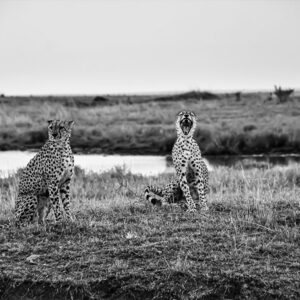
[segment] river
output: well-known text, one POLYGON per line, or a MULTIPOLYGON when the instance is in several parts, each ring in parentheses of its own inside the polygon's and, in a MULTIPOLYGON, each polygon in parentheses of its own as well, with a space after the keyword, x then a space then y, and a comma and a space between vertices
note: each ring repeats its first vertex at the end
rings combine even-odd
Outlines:
MULTIPOLYGON (((75 164, 86 171, 101 172, 108 171, 115 167, 122 167, 135 174, 141 174, 145 176, 156 175, 163 173, 170 173, 174 172, 170 157, 145 155, 113 155, 91 154, 75 154, 75 164)), ((267 156, 259 155, 257 156, 215 156, 207 157, 206 160, 210 171, 213 171, 215 167, 219 166, 240 167, 248 168, 255 167, 271 167, 275 165, 286 165, 292 163, 300 163, 300 155, 285 155, 267 156)), ((17 171, 17 169, 25 167, 29 161, 35 154, 34 152, 22 151, 2 151, 0 154, 0 171, 1 177, 4 177, 17 171)))

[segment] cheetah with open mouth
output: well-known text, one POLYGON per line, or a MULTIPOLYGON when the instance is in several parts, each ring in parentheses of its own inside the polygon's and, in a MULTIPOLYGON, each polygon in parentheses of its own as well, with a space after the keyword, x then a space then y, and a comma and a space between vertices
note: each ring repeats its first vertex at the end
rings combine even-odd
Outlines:
POLYGON ((198 197, 200 209, 205 211, 208 210, 206 199, 206 195, 208 192, 208 179, 209 179, 207 166, 201 155, 200 149, 196 141, 194 140, 193 135, 196 128, 196 117, 194 113, 189 111, 183 111, 178 114, 176 122, 177 139, 173 147, 172 153, 172 157, 176 172, 177 177, 164 188, 160 188, 151 186, 147 186, 145 190, 145 198, 153 204, 165 205, 166 203, 178 202, 185 199, 188 212, 194 212, 196 209, 196 205, 191 194, 195 190, 198 197))

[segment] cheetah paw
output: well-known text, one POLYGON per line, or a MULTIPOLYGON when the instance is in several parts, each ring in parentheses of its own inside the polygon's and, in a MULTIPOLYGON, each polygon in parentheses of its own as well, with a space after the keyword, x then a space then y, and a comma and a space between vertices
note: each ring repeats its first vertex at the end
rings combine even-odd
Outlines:
POLYGON ((209 206, 208 208, 207 204, 204 204, 200 206, 200 211, 203 211, 204 212, 209 210, 209 206))
POLYGON ((195 213, 196 211, 196 209, 194 208, 189 208, 185 211, 188 213, 195 213))

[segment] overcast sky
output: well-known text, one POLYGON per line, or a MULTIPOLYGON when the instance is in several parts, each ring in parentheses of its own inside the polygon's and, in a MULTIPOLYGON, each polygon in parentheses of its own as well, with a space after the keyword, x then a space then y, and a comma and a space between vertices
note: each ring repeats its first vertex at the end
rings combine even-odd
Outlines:
POLYGON ((274 84, 295 88, 300 88, 300 1, 242 1, 228 1, 158 0, 154 1, 140 0, 81 0, 0 0, 0 93, 11 94, 64 94, 135 93, 169 91, 183 91, 192 89, 209 90, 258 89, 272 89, 274 84))

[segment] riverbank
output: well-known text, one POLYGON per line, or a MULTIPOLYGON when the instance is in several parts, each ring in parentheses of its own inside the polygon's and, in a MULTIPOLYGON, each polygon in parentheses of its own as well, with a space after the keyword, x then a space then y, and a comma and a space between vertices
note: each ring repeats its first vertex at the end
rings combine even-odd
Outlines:
MULTIPOLYGON (((143 189, 146 184, 165 185, 171 178, 167 174, 149 178, 124 172, 120 169, 100 174, 93 173, 87 174, 77 168, 72 187, 72 209, 77 220, 73 223, 58 225, 52 223, 52 215, 44 228, 33 226, 17 231, 12 228, 0 232, 0 298, 11 299, 25 298, 64 299, 93 299, 97 298, 118 299, 164 299, 261 298, 300 299, 299 263, 300 259, 299 229, 300 221, 299 195, 300 191, 300 170, 298 164, 269 169, 235 169, 223 167, 216 168, 210 178, 211 187, 208 201, 210 209, 207 214, 187 214, 177 207, 155 208, 143 200, 143 189)), ((12 217, 13 201, 16 194, 17 177, 13 176, 6 179, 1 179, 0 224, 6 223, 12 217)))
POLYGON ((271 154, 300 153, 300 97, 296 95, 286 102, 278 104, 275 100, 269 100, 267 93, 246 93, 237 98, 236 94, 219 94, 192 92, 178 95, 112 96, 19 97, 0 97, 0 150, 26 150, 39 149, 44 143, 47 137, 46 121, 50 119, 74 119, 76 124, 74 128, 71 144, 74 152, 83 153, 122 154, 148 154, 161 155, 170 154, 176 135, 174 125, 176 115, 180 110, 187 109, 192 110, 198 115, 198 128, 195 133, 195 137, 204 155, 271 154))

